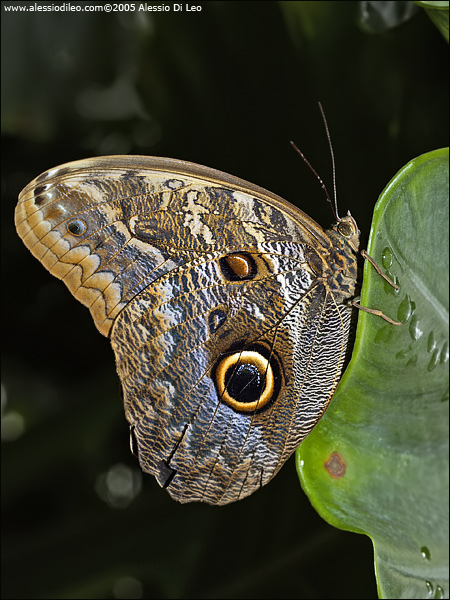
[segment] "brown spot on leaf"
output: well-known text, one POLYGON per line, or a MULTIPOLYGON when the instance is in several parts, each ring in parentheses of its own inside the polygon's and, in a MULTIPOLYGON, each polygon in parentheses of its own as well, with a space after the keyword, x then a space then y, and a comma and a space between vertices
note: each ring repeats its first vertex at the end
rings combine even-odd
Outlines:
POLYGON ((325 469, 326 469, 331 477, 335 479, 338 479, 344 476, 346 468, 345 462, 340 454, 336 452, 333 452, 328 459, 324 464, 325 469))

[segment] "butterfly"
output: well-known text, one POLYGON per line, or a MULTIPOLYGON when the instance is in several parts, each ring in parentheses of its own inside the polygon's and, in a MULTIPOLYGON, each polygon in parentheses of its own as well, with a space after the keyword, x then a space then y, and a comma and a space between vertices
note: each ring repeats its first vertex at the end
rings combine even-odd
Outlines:
POLYGON ((29 251, 89 309, 98 330, 110 339, 121 384, 126 418, 129 423, 133 448, 143 471, 151 473, 173 498, 181 502, 199 501, 221 505, 246 497, 270 481, 322 416, 339 382, 346 360, 357 276, 358 226, 349 213, 326 231, 302 211, 271 192, 220 171, 175 159, 139 156, 106 156, 71 162, 44 172, 22 190, 15 214, 16 229, 29 251))

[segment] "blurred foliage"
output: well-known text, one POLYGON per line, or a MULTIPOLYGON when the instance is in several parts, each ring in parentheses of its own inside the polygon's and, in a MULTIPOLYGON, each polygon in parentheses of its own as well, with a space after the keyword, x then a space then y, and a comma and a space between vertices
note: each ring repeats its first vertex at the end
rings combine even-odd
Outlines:
MULTIPOLYGON (((154 154, 193 161, 226 171, 272 190, 298 205, 325 227, 333 220, 319 184, 287 143, 293 138, 328 183, 330 179, 330 155, 316 101, 322 101, 330 127, 337 161, 338 194, 341 213, 350 210, 367 236, 375 200, 393 174, 413 157, 448 144, 448 67, 446 43, 423 11, 401 25, 378 34, 361 30, 358 2, 209 2, 198 3, 202 11, 175 11, 171 1, 167 12, 139 11, 137 2, 135 12, 6 12, 6 6, 32 6, 34 2, 2 2, 2 255, 4 278, 2 460, 3 473, 2 598, 376 598, 371 540, 331 528, 317 515, 300 489, 292 459, 270 484, 246 500, 222 508, 174 503, 151 477, 142 477, 128 449, 128 432, 109 343, 95 329, 88 312, 30 256, 14 231, 13 212, 19 190, 41 171, 66 161, 99 154, 118 153, 154 154)), ((71 2, 82 6, 103 3, 71 2)))

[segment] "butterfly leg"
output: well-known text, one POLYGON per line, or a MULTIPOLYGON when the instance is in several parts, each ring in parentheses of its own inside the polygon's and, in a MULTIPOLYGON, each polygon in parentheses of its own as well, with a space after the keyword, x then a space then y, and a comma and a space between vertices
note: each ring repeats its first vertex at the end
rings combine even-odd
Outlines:
POLYGON ((391 318, 385 315, 384 314, 381 310, 373 309, 366 307, 362 306, 359 304, 360 300, 359 298, 352 300, 351 305, 358 309, 368 313, 373 314, 380 317, 389 323, 397 326, 402 325, 402 323, 397 321, 392 320, 391 318))
MULTIPOLYGON (((351 302, 352 306, 356 307, 358 309, 380 317, 389 323, 397 326, 403 323, 396 321, 385 315, 382 311, 375 309, 371 309, 360 305, 360 298, 356 298, 351 302)), ((389 283, 394 289, 398 290, 399 286, 394 283, 381 269, 372 257, 364 250, 362 250, 361 255, 363 258, 368 260, 375 269, 378 275, 379 275, 389 283)))
POLYGON ((361 256, 369 261, 375 269, 378 275, 379 275, 389 283, 395 290, 399 290, 399 286, 394 283, 385 273, 383 273, 381 269, 375 261, 365 250, 361 250, 361 256))

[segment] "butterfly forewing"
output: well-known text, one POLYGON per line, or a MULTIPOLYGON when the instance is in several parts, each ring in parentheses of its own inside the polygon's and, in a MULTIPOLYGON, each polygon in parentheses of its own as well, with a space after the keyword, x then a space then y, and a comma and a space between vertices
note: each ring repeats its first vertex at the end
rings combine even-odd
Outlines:
MULTIPOLYGON (((333 394, 342 371, 348 341, 351 312, 345 301, 355 293, 356 265, 354 250, 337 232, 324 232, 312 219, 274 194, 221 172, 181 161, 148 157, 117 156, 88 159, 52 169, 31 182, 21 193, 16 211, 16 227, 25 244, 50 272, 64 281, 74 296, 89 308, 99 331, 110 337, 123 390, 126 417, 130 423, 140 463, 176 500, 223 504, 245 497, 270 480, 317 422, 333 394)), ((357 240, 357 226, 352 219, 353 237, 357 240)))

